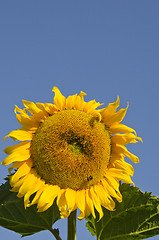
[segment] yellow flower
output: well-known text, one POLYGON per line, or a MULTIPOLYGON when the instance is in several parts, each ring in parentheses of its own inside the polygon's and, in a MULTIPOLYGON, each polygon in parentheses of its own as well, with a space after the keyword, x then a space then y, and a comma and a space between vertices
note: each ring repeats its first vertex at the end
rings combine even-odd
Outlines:
POLYGON ((84 92, 70 96, 66 98, 62 95, 58 88, 54 87, 55 96, 53 100, 54 104, 48 103, 35 103, 23 100, 25 108, 22 110, 16 106, 15 111, 18 122, 23 126, 19 129, 11 132, 4 138, 9 137, 21 143, 5 148, 4 152, 9 155, 3 160, 2 165, 14 164, 8 169, 10 174, 13 169, 17 171, 10 176, 10 184, 13 192, 18 192, 18 198, 24 197, 24 202, 25 208, 37 203, 38 212, 46 211, 53 203, 55 198, 62 218, 68 217, 71 212, 78 208, 80 209, 79 220, 92 214, 95 218, 94 206, 99 213, 100 220, 103 215, 102 206, 113 212, 115 205, 113 198, 120 202, 122 201, 122 196, 119 190, 119 180, 128 183, 132 183, 131 177, 135 169, 123 159, 126 156, 136 163, 139 162, 138 157, 129 152, 125 146, 130 143, 135 143, 139 140, 142 141, 141 137, 137 137, 135 130, 127 126, 120 123, 126 114, 127 108, 116 111, 119 106, 119 96, 116 102, 110 104, 105 108, 98 110, 96 108, 102 105, 94 100, 87 102, 84 101, 84 92), (34 193, 34 199, 29 199, 34 193))

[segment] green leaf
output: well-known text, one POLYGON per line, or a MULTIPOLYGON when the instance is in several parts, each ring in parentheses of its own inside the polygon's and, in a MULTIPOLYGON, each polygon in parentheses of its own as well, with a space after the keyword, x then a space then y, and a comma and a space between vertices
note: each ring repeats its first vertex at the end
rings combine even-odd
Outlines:
POLYGON ((54 203, 47 211, 40 213, 37 212, 37 209, 35 205, 30 207, 25 210, 24 205, 24 200, 22 197, 21 199, 16 196, 16 193, 11 192, 9 189, 11 188, 9 182, 7 181, 6 183, 0 186, 0 226, 7 228, 7 229, 12 230, 24 236, 32 235, 33 234, 43 230, 48 230, 57 238, 55 239, 60 239, 58 229, 52 229, 52 225, 58 220, 60 219, 60 213, 57 206, 55 202, 54 203))
POLYGON ((86 225, 88 229, 92 234, 92 235, 96 235, 98 240, 124 240, 145 239, 159 234, 159 198, 155 196, 151 196, 151 193, 143 193, 136 187, 131 186, 127 184, 120 184, 120 190, 124 200, 120 203, 116 202, 116 211, 109 211, 103 208, 104 215, 102 219, 98 222, 98 213, 96 213, 97 218, 95 220, 92 215, 85 219, 89 222, 87 222, 86 225))

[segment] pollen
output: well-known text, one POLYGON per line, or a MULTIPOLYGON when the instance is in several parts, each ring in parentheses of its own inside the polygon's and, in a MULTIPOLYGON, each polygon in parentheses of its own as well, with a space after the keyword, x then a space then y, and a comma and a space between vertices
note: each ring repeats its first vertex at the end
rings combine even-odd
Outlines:
POLYGON ((31 158, 33 162, 33 166, 37 172, 46 183, 58 186, 63 189, 70 188, 74 190, 79 190, 86 189, 95 184, 104 176, 105 170, 109 164, 111 148, 111 139, 109 131, 107 127, 93 115, 83 112, 83 111, 71 109, 72 110, 65 110, 56 113, 49 117, 42 123, 33 136, 31 143, 31 158))

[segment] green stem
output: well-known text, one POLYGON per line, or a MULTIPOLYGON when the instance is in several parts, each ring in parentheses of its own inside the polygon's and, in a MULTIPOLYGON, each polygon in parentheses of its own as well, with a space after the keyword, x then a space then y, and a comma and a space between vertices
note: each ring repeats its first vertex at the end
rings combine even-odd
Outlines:
POLYGON ((68 233, 67 240, 76 240, 76 214, 77 210, 76 210, 72 212, 71 213, 68 218, 68 233))
POLYGON ((56 239, 57 240, 62 240, 59 235, 59 233, 57 229, 52 229, 51 227, 50 231, 56 239))

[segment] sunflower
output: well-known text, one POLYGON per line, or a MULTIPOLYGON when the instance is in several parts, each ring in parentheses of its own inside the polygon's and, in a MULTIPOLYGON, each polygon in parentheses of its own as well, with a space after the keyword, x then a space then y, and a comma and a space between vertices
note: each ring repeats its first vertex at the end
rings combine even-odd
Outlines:
POLYGON ((118 202, 122 202, 122 196, 119 190, 119 180, 129 184, 132 183, 131 177, 134 171, 133 167, 124 160, 125 155, 135 163, 139 162, 138 157, 129 152, 125 146, 130 143, 135 143, 139 140, 142 141, 141 137, 137 137, 135 130, 121 123, 126 113, 128 107, 117 111, 120 101, 118 96, 116 102, 110 104, 105 108, 96 110, 101 104, 94 100, 87 102, 84 101, 85 93, 81 91, 78 95, 76 94, 65 98, 56 86, 52 89, 55 94, 53 103, 34 103, 29 101, 23 100, 24 110, 15 105, 15 113, 18 121, 22 127, 9 133, 4 139, 9 137, 16 141, 21 141, 16 144, 5 148, 4 152, 9 155, 3 160, 2 164, 5 165, 13 164, 9 169, 11 190, 18 193, 19 198, 24 197, 24 204, 25 208, 37 203, 38 212, 46 211, 52 205, 55 199, 62 218, 68 217, 70 213, 78 208, 80 209, 79 220, 92 214, 95 219, 95 208, 99 213, 100 220, 103 215, 102 206, 111 211, 115 209, 114 197, 118 202), (11 170, 16 170, 13 174, 11 170))

